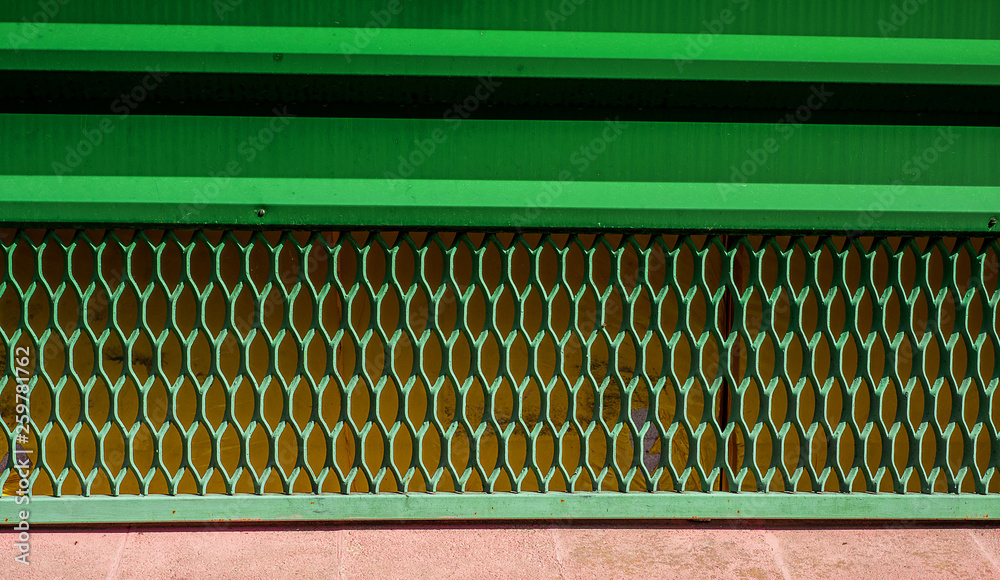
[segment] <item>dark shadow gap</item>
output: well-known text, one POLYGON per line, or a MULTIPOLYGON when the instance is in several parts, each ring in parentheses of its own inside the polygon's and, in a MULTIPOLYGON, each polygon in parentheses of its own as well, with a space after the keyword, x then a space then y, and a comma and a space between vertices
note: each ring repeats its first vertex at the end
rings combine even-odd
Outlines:
POLYGON ((485 120, 597 120, 614 117, 632 121, 688 122, 773 123, 784 119, 806 123, 954 126, 1000 126, 1000 87, 839 83, 781 83, 777 82, 498 78, 287 75, 176 73, 155 77, 149 73, 0 71, 0 113, 28 114, 271 116, 275 107, 291 107, 299 116, 318 117, 413 118, 471 118, 485 120))

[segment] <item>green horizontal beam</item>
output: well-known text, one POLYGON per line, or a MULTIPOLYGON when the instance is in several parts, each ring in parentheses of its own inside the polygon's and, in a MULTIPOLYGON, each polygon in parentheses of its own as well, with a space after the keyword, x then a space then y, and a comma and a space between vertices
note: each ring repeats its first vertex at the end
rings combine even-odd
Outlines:
POLYGON ((9 22, 0 26, 0 69, 19 70, 112 71, 143 71, 149 69, 176 72, 289 74, 437 75, 520 77, 856 82, 982 85, 1000 85, 1000 40, 782 36, 715 34, 663 34, 500 30, 385 29, 257 27, 242 27, 51 23, 33 37, 24 36, 24 23, 9 22))
POLYGON ((378 179, 303 179, 233 178, 221 186, 213 178, 0 176, 0 223, 34 225, 150 225, 270 228, 300 227, 393 229, 398 228, 504 230, 558 229, 639 231, 648 230, 807 232, 819 231, 851 234, 860 232, 991 233, 990 220, 1000 216, 1000 187, 882 186, 783 184, 749 184, 730 190, 713 183, 664 183, 521 181, 411 180, 393 187, 378 179))
MULTIPOLYGON (((241 117, 119 115, 113 106, 108 115, 0 115, 0 139, 6 150, 0 161, 0 220, 10 224, 89 224, 281 227, 551 228, 765 231, 988 232, 987 224, 1000 210, 1000 127, 877 126, 780 123, 704 123, 461 119, 458 115, 436 119, 313 118, 241 117)), ((821 93, 803 94, 806 103, 821 93)))
MULTIPOLYGON (((837 99, 836 90, 801 89, 802 110, 775 114, 774 123, 502 120, 475 119, 476 109, 461 103, 442 110, 438 118, 412 119, 294 117, 294 106, 277 106, 288 118, 132 115, 123 97, 110 104, 106 115, 0 115, 0 142, 5 146, 0 158, 0 175, 209 177, 381 179, 391 188, 411 180, 538 181, 560 180, 618 182, 722 182, 736 189, 742 183, 886 185, 1000 186, 1000 127, 961 127, 799 124, 796 114, 813 121, 820 116, 824 99, 837 99)), ((468 86, 471 95, 504 90, 474 81, 468 86)))
MULTIPOLYGON (((33 497, 28 507, 30 524, 153 522, 210 522, 322 520, 535 519, 669 519, 705 518, 736 519, 906 519, 910 520, 995 519, 1000 515, 997 498, 985 495, 857 494, 772 493, 763 494, 695 493, 605 493, 442 494, 264 495, 206 496, 33 497)), ((12 512, 4 517, 9 524, 17 516, 12 512)))

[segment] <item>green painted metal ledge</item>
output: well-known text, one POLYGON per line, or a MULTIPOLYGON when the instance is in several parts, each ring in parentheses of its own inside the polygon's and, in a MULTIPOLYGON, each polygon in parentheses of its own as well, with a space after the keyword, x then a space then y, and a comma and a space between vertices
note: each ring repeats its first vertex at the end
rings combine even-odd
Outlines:
POLYGON ((852 234, 856 232, 993 233, 992 219, 1000 217, 1000 187, 897 186, 808 184, 747 184, 520 181, 408 180, 390 188, 383 179, 232 178, 221 188, 213 178, 0 176, 1 222, 29 225, 218 227, 281 228, 307 227, 392 229, 396 228, 516 230, 553 229, 640 231, 649 230, 798 232, 822 231, 852 234))
POLYGON ((9 224, 228 227, 352 227, 369 228, 678 230, 802 232, 845 231, 988 234, 998 229, 990 221, 1000 218, 1000 128, 971 127, 790 124, 441 119, 298 118, 290 110, 288 118, 131 115, 0 115, 0 138, 9 148, 0 162, 0 221, 9 224))
POLYGON ((921 520, 956 519, 998 519, 1000 504, 995 497, 986 495, 966 495, 791 493, 559 493, 492 494, 367 494, 279 495, 96 497, 33 497, 28 507, 32 524, 147 522, 269 521, 322 520, 539 519, 557 518, 576 519, 633 518, 637 519, 696 518, 741 519, 898 519, 921 520))
MULTIPOLYGON (((434 75, 575 78, 914 83, 919 84, 1000 85, 1000 40, 680 34, 490 30, 381 29, 361 43, 356 28, 242 27, 49 23, 43 32, 21 42, 0 42, 0 69, 70 71, 145 71, 286 74, 357 74, 418 76, 434 75)), ((23 23, 0 23, 0 38, 22 38, 23 23)))

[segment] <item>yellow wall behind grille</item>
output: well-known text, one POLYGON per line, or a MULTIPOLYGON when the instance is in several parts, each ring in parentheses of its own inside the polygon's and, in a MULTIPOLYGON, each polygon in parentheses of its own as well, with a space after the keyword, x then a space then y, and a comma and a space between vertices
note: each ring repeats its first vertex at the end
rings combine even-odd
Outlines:
MULTIPOLYGON (((353 381, 357 354, 348 334, 333 355, 318 334, 302 357, 287 332, 271 361, 260 329, 246 353, 250 373, 260 382, 279 375, 296 385, 289 395, 276 380, 260 395, 244 376, 227 410, 226 384, 214 380, 201 394, 194 386, 212 375, 210 345, 202 335, 194 340, 188 357, 192 376, 184 376, 173 401, 166 386, 181 377, 184 346, 172 335, 156 346, 156 337, 138 336, 130 347, 112 335, 102 344, 99 362, 113 382, 131 367, 134 371, 114 393, 101 378, 86 387, 94 365, 94 343, 85 332, 70 353, 54 333, 44 355, 47 372, 58 381, 72 355, 72 372, 60 392, 60 419, 77 438, 71 449, 57 424, 45 436, 45 461, 58 473, 69 458, 84 471, 68 473, 61 493, 78 495, 91 478, 91 494, 111 493, 106 474, 92 469, 97 455, 96 437, 79 421, 88 416, 100 431, 115 413, 127 432, 112 427, 104 439, 104 460, 116 474, 129 454, 141 474, 153 469, 149 493, 167 493, 168 485, 158 465, 173 474, 186 460, 204 474, 214 457, 232 474, 243 457, 260 472, 272 461, 292 471, 300 446, 288 424, 274 446, 260 421, 242 446, 237 430, 259 418, 274 426, 285 416, 304 426, 312 415, 321 414, 332 427, 342 415, 340 389, 331 376, 335 367, 355 393, 347 414, 361 427, 371 417, 391 430, 398 419, 399 389, 405 389, 405 413, 419 430, 431 409, 444 431, 443 437, 432 422, 423 433, 420 459, 432 475, 445 456, 461 476, 470 458, 479 461, 490 476, 503 449, 486 412, 485 387, 477 377, 465 386, 464 407, 472 432, 461 423, 456 390, 470 373, 472 353, 463 334, 454 348, 450 365, 460 384, 442 375, 442 350, 434 337, 424 347, 419 360, 432 385, 419 376, 401 385, 386 377, 373 410, 370 389, 363 380, 353 381), (194 421, 199 411, 211 426, 230 423, 214 448, 206 428, 194 421), (301 373, 328 382, 318 407, 301 373), (168 417, 196 431, 186 444, 178 425, 164 420, 168 417), (143 405, 137 389, 152 376, 143 405), (154 433, 166 429, 158 446, 154 433), (428 386, 436 403, 429 405, 428 386)), ((544 472, 558 460, 573 474, 588 441, 586 462, 599 477, 595 483, 583 474, 575 488, 620 489, 612 472, 600 477, 610 451, 623 473, 632 466, 634 449, 641 444, 648 461, 663 452, 659 438, 636 442, 626 429, 607 437, 595 417, 612 428, 622 415, 622 393, 633 420, 641 423, 650 404, 649 387, 637 366, 636 341, 627 335, 618 348, 617 366, 601 340, 586 350, 574 338, 563 350, 546 338, 534 357, 534 368, 550 385, 527 379, 533 362, 525 339, 517 339, 506 354, 490 338, 476 362, 497 394, 492 408, 498 426, 510 437, 504 452, 516 478, 528 460, 528 439, 534 438, 534 460, 544 472), (543 387, 551 387, 547 412, 557 432, 575 417, 585 433, 569 428, 560 444, 542 415, 543 387), (586 382, 572 401, 565 378, 573 383, 582 375, 586 382)), ((785 419, 791 385, 803 390, 800 419, 810 423, 816 402, 810 378, 796 374, 807 353, 795 340, 787 352, 791 383, 774 370, 774 346, 767 340, 755 350, 765 383, 753 379, 744 399, 745 417, 753 428, 762 386, 774 390, 770 414, 779 429, 785 419)), ((658 313, 648 292, 641 293, 630 314, 618 293, 610 294, 599 317, 597 300, 587 297, 576 322, 586 334, 599 320, 612 340, 628 314, 641 341, 657 324, 670 329, 678 318, 677 302, 669 296, 658 313)), ((389 269, 408 291, 418 270, 433 290, 446 281, 444 253, 432 243, 421 268, 412 250, 400 251, 394 264, 389 262, 374 243, 363 272, 377 293, 389 269)), ((477 291, 464 312, 457 303, 474 278, 473 253, 466 248, 457 253, 453 285, 442 290, 436 326, 447 334, 461 315, 476 335, 486 322, 487 296, 477 291)), ((722 452, 711 430, 703 430, 695 459, 690 457, 692 442, 682 428, 671 432, 669 462, 680 472, 694 460, 710 471, 721 451, 738 470, 746 455, 742 433, 722 452)), ((99 269, 114 294, 130 275, 141 287, 153 277, 153 254, 138 247, 127 261, 119 250, 106 250, 99 269)), ((706 308, 721 283, 723 260, 717 251, 706 251, 703 288, 697 290, 689 315, 695 336, 727 313, 706 308)), ((44 278, 55 288, 68 267, 62 249, 50 246, 39 260, 23 243, 14 254, 14 278, 26 288, 40 262, 44 278)), ((142 302, 126 290, 118 303, 117 322, 124 330, 133 328, 141 311, 149 325, 160 330, 170 315, 169 298, 156 290, 142 302)), ((412 375, 414 346, 405 334, 392 352, 384 352, 377 332, 363 353, 372 381, 380 381, 387 359, 405 382, 412 375)), ((545 329, 537 286, 518 321, 509 287, 495 303, 495 323, 505 332, 523 325, 531 335, 545 329)), ((258 289, 263 288, 272 264, 263 247, 242 256, 233 248, 225 249, 220 276, 231 288, 245 266, 258 289)), ((591 277, 603 287, 617 271, 619 282, 631 290, 639 276, 638 257, 627 250, 617 268, 600 253, 591 277)), ((324 260, 304 264, 285 246, 276 273, 290 290, 302 267, 317 287, 328 277, 324 260)), ((687 385, 687 420, 697 427, 706 411, 717 414, 722 398, 696 379, 687 385)), ((818 467, 835 452, 843 465, 851 466, 856 451, 849 436, 833 451, 821 429, 813 439, 807 457, 818 467)), ((359 460, 354 436, 347 429, 330 435, 337 446, 333 458, 346 474, 359 460)), ((283 293, 274 289, 261 298, 263 326, 276 335, 284 317, 283 293)), ((391 446, 392 463, 403 476, 413 462, 414 440, 401 425, 391 446)), ((431 325, 431 299, 421 289, 404 316, 416 335, 431 325)), ((330 453, 327 435, 316 425, 305 443, 307 462, 319 472, 330 453)), ((181 290, 173 316, 185 334, 194 330, 197 317, 195 296, 189 288, 181 290)), ((352 299, 350 326, 361 336, 370 328, 372 302, 364 288, 352 299)), ((48 299, 40 286, 28 303, 28 324, 40 335, 50 322, 48 299)), ((377 475, 388 449, 374 426, 364 436, 365 466, 377 475)), ((81 305, 69 286, 58 303, 58 326, 74 333, 81 305)), ((98 335, 108 322, 110 297, 104 289, 96 291, 85 314, 98 335)), ((32 418, 45 426, 54 406, 48 387, 40 381, 32 393, 32 418)), ((239 375, 239 346, 231 337, 223 343, 219 370, 231 384, 239 375)), ((331 290, 318 316, 331 335, 339 327, 345 306, 331 290)), ((9 290, 0 297, 0 325, 11 334, 21 316, 21 305, 9 290)), ((480 271, 490 290, 501 284, 502 258, 495 248, 485 251, 480 271)), ((377 315, 390 337, 401 317, 396 291, 390 288, 377 315)), ((178 283, 184 266, 180 250, 168 247, 159 258, 168 286, 178 283)), ((207 249, 201 246, 191 258, 191 276, 202 289, 214 270, 207 249)), ((257 320, 249 285, 245 285, 234 309, 244 334, 257 320)), ((217 291, 207 301, 204 320, 214 334, 223 329, 226 305, 217 291)), ((96 265, 83 246, 71 258, 77 284, 86 289, 96 265)), ((563 291, 553 300, 549 316, 559 335, 570 325, 571 307, 563 291)), ((513 284, 524 292, 531 268, 527 251, 516 251, 509 265, 513 284)), ((313 319, 313 305, 302 289, 290 314, 294 328, 305 330, 313 319)), ((671 429, 677 402, 669 379, 655 406, 663 425, 671 429)), ((645 374, 655 378, 665 371, 658 337, 652 335, 644 357, 645 374)), ((861 386, 852 415, 859 430, 874 428, 867 389, 861 386)), ((549 290, 557 283, 553 252, 543 252, 536 283, 549 290)), ((690 288, 696 264, 693 254, 684 249, 675 266, 682 289, 690 288)), ((905 385, 910 420, 920 423, 924 397, 921 387, 905 385)), ((797 436, 787 434, 781 458, 792 470, 804 451, 797 436)), ((752 340, 763 314, 759 293, 742 314, 752 340)), ((839 386, 830 384, 827 416, 836 429, 844 403, 839 386)), ((345 248, 337 275, 349 289, 360 265, 345 248)), ((668 273, 662 255, 655 252, 648 267, 654 295, 668 273)), ((762 472, 778 447, 769 435, 762 435, 755 455, 762 472)), ((584 263, 571 251, 565 275, 575 289, 583 282, 584 263)), ((13 426, 14 384, 10 380, 0 396, 3 419, 13 426)), ((777 259, 772 251, 762 262, 759 278, 770 288, 777 277, 777 259)), ((892 424, 899 402, 892 384, 877 413, 892 424)), ((801 312, 804 329, 820 327, 818 302, 813 297, 801 312)), ((682 378, 693 362, 683 339, 672 363, 682 378)), ((961 433, 953 430, 948 460, 955 469, 962 463, 961 433)), ((831 367, 829 346, 817 350, 813 363, 821 377, 831 367)), ((879 465, 882 442, 873 437, 865 459, 873 472, 879 465)), ((846 349, 842 364, 850 384, 857 363, 857 347, 846 349)), ((829 327, 842 328, 847 308, 834 300, 829 327)), ((698 365, 718 363, 718 346, 709 339, 698 365)), ((805 259, 792 261, 789 279, 805 285, 805 259)), ((750 259, 740 253, 739 287, 750 285, 750 259)), ((778 304, 774 327, 789 329, 791 309, 778 304)), ((991 378, 995 358, 987 340, 980 369, 991 378)), ((739 377, 748 377, 748 347, 740 337, 739 377)), ((140 483, 131 472, 124 477, 121 493, 140 493, 140 483)), ((36 494, 53 493, 53 482, 43 472, 34 485, 36 494)), ((176 491, 190 494, 197 490, 193 474, 185 473, 176 491)), ((976 420, 978 402, 966 402, 961 414, 969 425, 976 420)), ((844 272, 848 281, 860 280, 861 260, 853 260, 844 272)), ((935 415, 946 426, 952 402, 945 396, 935 415)), ((283 490, 277 473, 272 473, 262 489, 270 493, 283 490)), ((829 288, 833 273, 825 265, 819 269, 819 286, 829 288)), ((218 472, 207 485, 210 494, 226 491, 218 472)), ((484 489, 480 473, 472 471, 465 489, 484 489)), ((872 303, 862 300, 858 321, 871 321, 872 303)), ((922 460, 933 458, 933 435, 924 437, 922 460)), ((322 491, 342 491, 333 472, 328 474, 322 491)), ((976 465, 988 465, 989 443, 977 449, 976 465)), ((557 473, 547 484, 552 491, 566 489, 567 482, 557 473)), ((254 492, 251 478, 244 472, 235 490, 254 492)), ((424 490, 428 484, 418 471, 407 489, 424 490)), ((454 489, 453 476, 445 471, 436 489, 454 489)), ((304 473, 295 480, 293 491, 313 489, 304 473)), ((908 442, 900 435, 893 450, 905 460, 908 442)), ((515 486, 506 472, 494 484, 498 491, 515 486)), ((392 474, 384 474, 379 490, 396 491, 392 474)), ((878 375, 886 355, 878 346, 872 363, 878 375)), ((702 489, 697 473, 691 473, 684 489, 702 489)), ((890 329, 899 321, 899 304, 887 312, 890 329)), ((522 489, 538 489, 534 472, 522 480, 522 489)), ((963 351, 953 364, 961 377, 968 354, 963 351)), ((357 475, 351 490, 368 491, 364 476, 357 475)), ((940 278, 943 261, 932 261, 929 276, 940 278)), ((628 489, 645 489, 642 476, 627 481, 628 489)), ((904 260, 904 280, 913 278, 914 262, 904 260)), ((982 310, 974 300, 970 320, 982 321, 982 310)), ((937 376, 937 361, 931 355, 926 376, 937 376)), ((10 477, 3 492, 12 493, 17 479, 10 477)), ((281 235, 267 232, 266 239, 276 245, 281 235)), ((38 453, 38 432, 27 447, 38 453)), ((30 232, 31 239, 40 244, 43 232, 30 232)), ((959 265, 959 278, 970 276, 967 267, 959 265)), ((741 488, 756 489, 752 475, 741 488)), ((993 423, 1000 423, 999 409, 992 409, 993 423)), ((506 246, 514 240, 509 234, 498 239, 506 246)), ((674 488, 665 476, 658 488, 674 488)), ((784 488, 778 475, 770 489, 784 488)), ((971 491, 971 478, 966 478, 962 491, 971 491)), ((525 237, 533 247, 541 236, 525 237)), ((309 234, 294 234, 303 245, 309 234)), ((354 234, 359 245, 369 234, 354 234)), ((214 244, 221 234, 207 232, 214 244)), ((389 244, 398 235, 383 233, 389 244)), ((331 244, 339 235, 323 234, 331 244)), ((581 237, 589 247, 595 236, 581 237)), ((67 242, 73 232, 58 233, 67 242)), ((242 244, 250 234, 237 233, 242 244)), ((649 237, 636 239, 644 248, 649 237)))

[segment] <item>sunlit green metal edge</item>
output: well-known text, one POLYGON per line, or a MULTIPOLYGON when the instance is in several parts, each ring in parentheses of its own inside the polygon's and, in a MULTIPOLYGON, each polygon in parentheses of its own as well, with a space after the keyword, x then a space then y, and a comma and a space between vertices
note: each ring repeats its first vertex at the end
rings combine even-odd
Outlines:
POLYGON ((211 178, 157 177, 112 177, 0 176, 0 225, 75 225, 248 227, 253 228, 302 227, 416 228, 501 230, 566 229, 638 231, 647 230, 809 232, 884 232, 989 234, 995 230, 988 223, 1000 214, 1000 187, 976 187, 798 184, 755 184, 677 183, 412 180, 392 184, 382 179, 233 178, 223 189, 213 188, 211 178))
POLYGON ((15 70, 66 70, 141 71, 150 68, 176 72, 503 76, 524 77, 738 80, 1000 85, 1000 40, 886 38, 521 31, 497 30, 377 29, 365 33, 353 28, 237 27, 51 23, 31 38, 24 36, 23 23, 0 23, 0 68, 15 70))
MULTIPOLYGON (((748 494, 660 493, 605 493, 400 494, 244 495, 208 497, 201 496, 36 497, 26 506, 31 524, 88 523, 330 520, 514 519, 693 518, 747 519, 901 519, 924 520, 965 519, 996 519, 1000 511, 1000 500, 990 495, 966 495, 787 493, 748 494)), ((5 520, 10 523, 16 517, 9 509, 5 520)))

